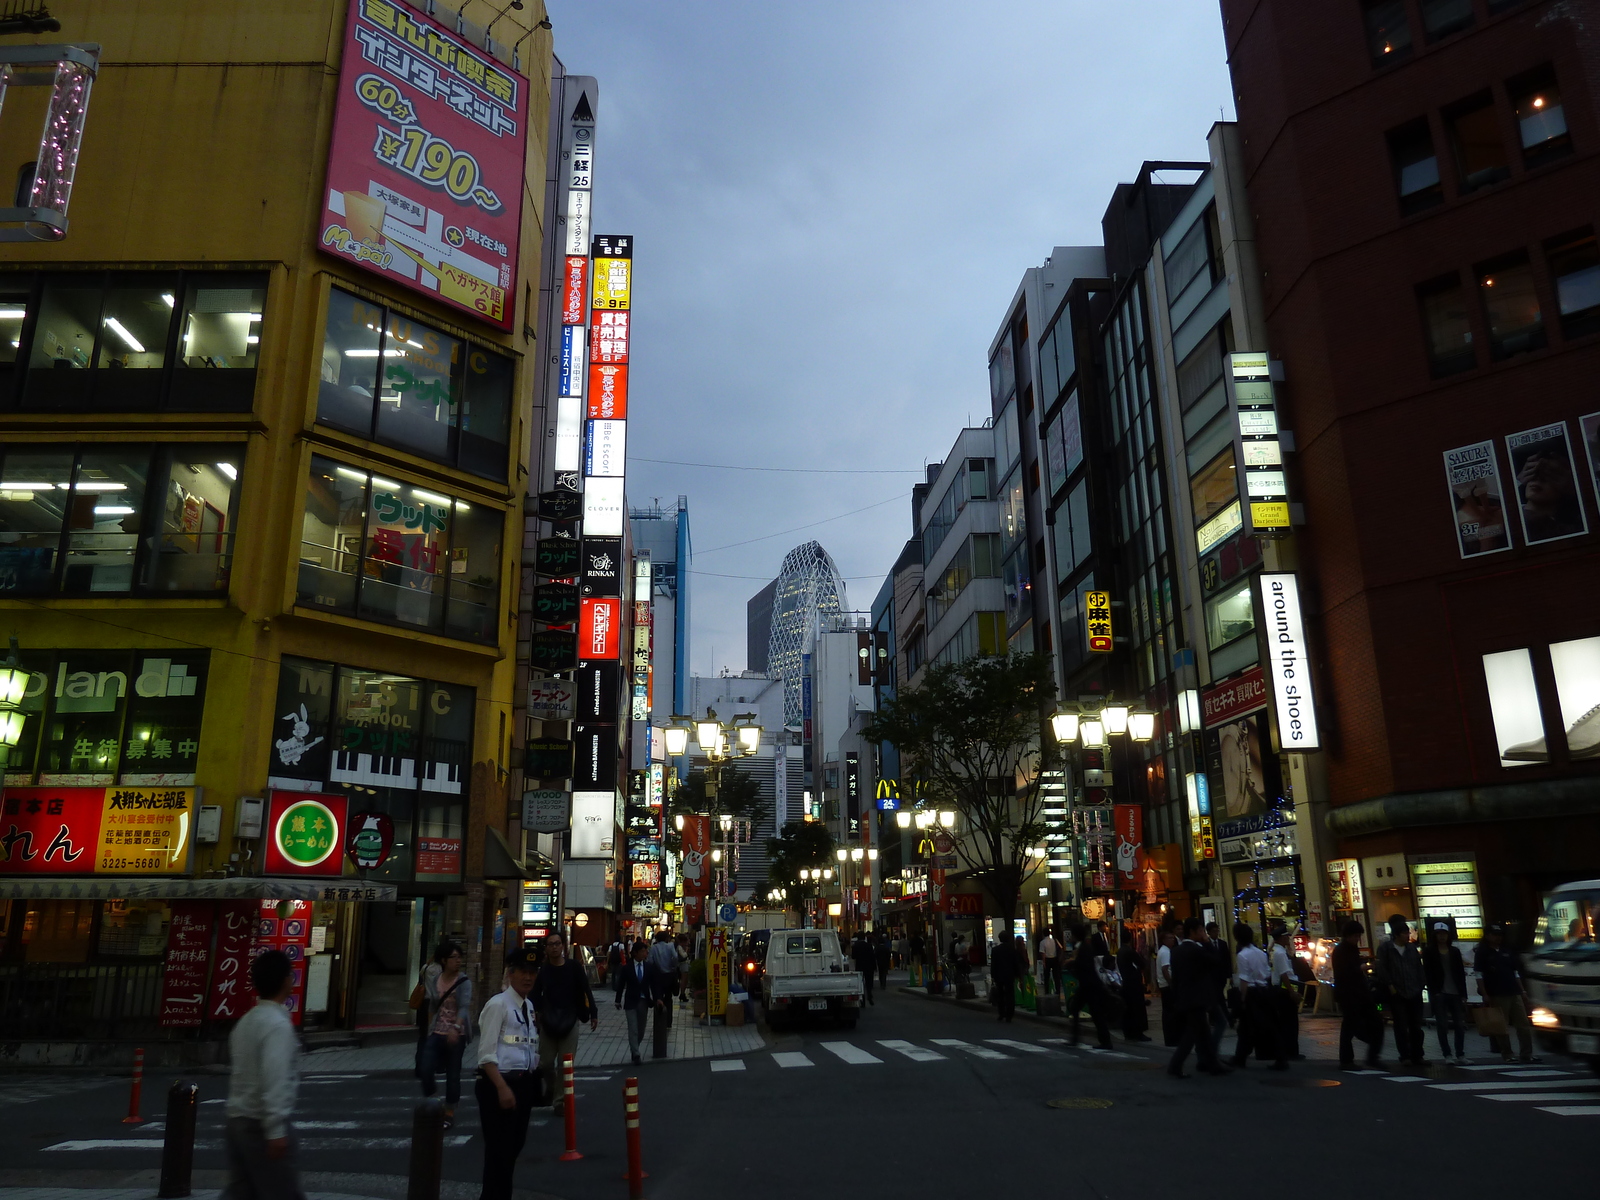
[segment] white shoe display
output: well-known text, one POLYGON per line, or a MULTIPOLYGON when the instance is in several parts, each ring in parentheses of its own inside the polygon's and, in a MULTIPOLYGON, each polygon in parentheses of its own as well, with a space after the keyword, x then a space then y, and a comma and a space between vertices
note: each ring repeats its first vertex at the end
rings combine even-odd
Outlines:
POLYGON ((1574 760, 1600 757, 1600 705, 1596 705, 1576 721, 1566 733, 1570 755, 1574 760))

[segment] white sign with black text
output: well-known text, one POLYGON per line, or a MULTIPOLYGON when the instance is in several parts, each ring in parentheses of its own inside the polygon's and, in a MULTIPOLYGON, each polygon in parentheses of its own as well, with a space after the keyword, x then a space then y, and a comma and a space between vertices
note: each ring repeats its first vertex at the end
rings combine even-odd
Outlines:
POLYGON ((1268 646, 1268 671, 1275 703, 1281 749, 1285 751, 1313 750, 1321 746, 1310 678, 1310 664, 1296 576, 1292 573, 1263 573, 1260 577, 1261 600, 1268 646))

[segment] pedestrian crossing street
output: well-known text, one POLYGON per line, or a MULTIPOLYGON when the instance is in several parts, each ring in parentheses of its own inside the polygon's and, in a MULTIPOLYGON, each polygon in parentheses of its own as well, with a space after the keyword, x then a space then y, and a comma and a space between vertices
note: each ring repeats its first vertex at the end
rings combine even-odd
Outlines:
POLYGON ((804 1051, 792 1050, 710 1060, 711 1073, 733 1073, 770 1066, 780 1069, 800 1069, 826 1065, 865 1066, 905 1060, 918 1063, 930 1063, 979 1060, 996 1062, 1030 1060, 1046 1055, 1064 1061, 1098 1058, 1137 1060, 1142 1056, 1084 1045, 1074 1046, 1066 1038, 1043 1038, 1033 1041, 999 1038, 972 1041, 950 1038, 932 1038, 924 1045, 897 1039, 881 1039, 863 1044, 849 1041, 825 1041, 809 1044, 804 1051))
POLYGON ((1471 1073, 1471 1079, 1440 1081, 1424 1076, 1386 1073, 1376 1070, 1356 1072, 1363 1075, 1379 1075, 1386 1082, 1402 1085, 1421 1085, 1418 1090, 1458 1093, 1496 1103, 1529 1105, 1538 1111, 1562 1117, 1583 1117, 1600 1118, 1600 1080, 1580 1070, 1518 1064, 1487 1064, 1456 1067, 1455 1072, 1471 1073))

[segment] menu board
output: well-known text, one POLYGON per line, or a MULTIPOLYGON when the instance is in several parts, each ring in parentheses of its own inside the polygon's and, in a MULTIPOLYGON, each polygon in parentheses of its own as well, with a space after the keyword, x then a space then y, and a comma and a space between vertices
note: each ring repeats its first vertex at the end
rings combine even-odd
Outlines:
POLYGON ((171 902, 166 956, 164 960, 159 1021, 162 1027, 186 1027, 201 1025, 210 957, 210 944, 215 903, 210 901, 175 900, 171 902))

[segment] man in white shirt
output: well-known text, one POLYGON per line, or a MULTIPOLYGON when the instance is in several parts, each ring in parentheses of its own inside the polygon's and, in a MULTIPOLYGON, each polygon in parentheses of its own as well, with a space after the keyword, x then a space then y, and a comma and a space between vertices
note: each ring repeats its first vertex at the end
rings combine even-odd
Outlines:
POLYGON ((1235 980, 1240 992, 1242 1009, 1233 1065, 1242 1070, 1253 1052, 1274 1053, 1273 1069, 1288 1069, 1281 1041, 1276 1035, 1276 1012, 1272 1000, 1271 967, 1268 955, 1254 944, 1254 929, 1240 922, 1235 928, 1235 937, 1239 948, 1235 955, 1235 980))
POLYGON ((1155 977, 1161 1002, 1161 1015, 1164 1046, 1175 1047, 1178 1039, 1176 1014, 1171 999, 1170 989, 1172 980, 1171 967, 1172 951, 1177 938, 1171 929, 1163 929, 1160 935, 1160 943, 1156 955, 1155 977))
POLYGON ((1291 934, 1286 926, 1278 924, 1272 928, 1273 942, 1270 955, 1272 996, 1276 1017, 1275 1027, 1282 1055, 1288 1059, 1301 1060, 1305 1057, 1298 1050, 1299 976, 1295 970, 1291 949, 1291 934))
POLYGON ((226 1144, 229 1173, 226 1200, 304 1200, 295 1165, 289 1123, 297 1093, 299 1043, 285 1001, 293 990, 293 965, 283 951, 269 950, 258 956, 250 966, 251 981, 258 995, 257 1005, 239 1019, 229 1037, 231 1073, 227 1110, 226 1144))
POLYGON ((538 972, 533 952, 520 948, 507 955, 508 986, 485 1004, 479 1023, 479 1047, 474 1091, 479 1108, 484 1144, 484 1167, 480 1200, 511 1200, 514 1165, 525 1143, 530 1111, 540 1098, 538 1034, 533 1007, 527 999, 538 972))
POLYGON ((1050 994, 1052 990, 1058 995, 1062 989, 1062 961, 1061 948, 1052 929, 1047 928, 1044 935, 1038 943, 1038 956, 1042 969, 1045 994, 1050 994))

